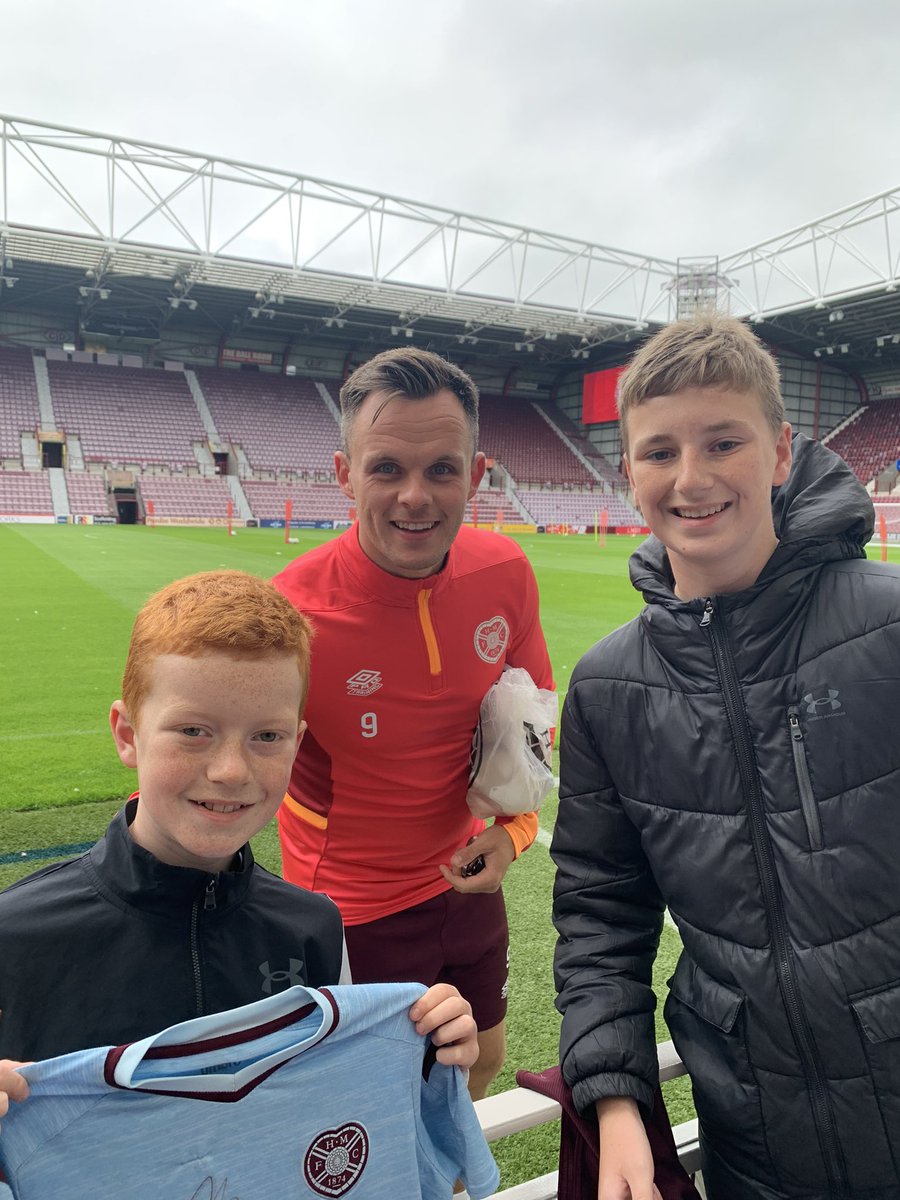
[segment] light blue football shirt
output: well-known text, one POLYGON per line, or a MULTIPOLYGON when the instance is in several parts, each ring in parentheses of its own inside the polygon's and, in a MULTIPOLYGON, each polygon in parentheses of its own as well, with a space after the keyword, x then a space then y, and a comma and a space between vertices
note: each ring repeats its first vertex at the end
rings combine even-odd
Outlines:
POLYGON ((320 989, 295 987, 250 1005, 183 1023, 129 1046, 77 1052, 23 1068, 32 1094, 3 1118, 0 1157, 16 1200, 74 1197, 101 1200, 277 1200, 350 1197, 354 1200, 450 1200, 455 1179, 462 1179, 472 1197, 481 1198, 496 1190, 499 1178, 459 1070, 435 1063, 422 1072, 431 1055, 406 1014, 424 989, 418 984, 371 984, 320 989))

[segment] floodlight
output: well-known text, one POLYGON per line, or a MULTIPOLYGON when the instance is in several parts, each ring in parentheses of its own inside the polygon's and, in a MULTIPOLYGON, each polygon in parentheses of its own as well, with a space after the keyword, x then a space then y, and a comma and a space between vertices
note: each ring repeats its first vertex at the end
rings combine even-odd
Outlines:
POLYGON ((817 348, 813 352, 814 357, 819 358, 821 358, 822 350, 817 348))
MULTIPOLYGON (((414 330, 410 327, 406 327, 405 332, 405 336, 408 338, 412 338, 414 334, 414 330)), ((343 325, 343 322, 340 323, 343 325)))

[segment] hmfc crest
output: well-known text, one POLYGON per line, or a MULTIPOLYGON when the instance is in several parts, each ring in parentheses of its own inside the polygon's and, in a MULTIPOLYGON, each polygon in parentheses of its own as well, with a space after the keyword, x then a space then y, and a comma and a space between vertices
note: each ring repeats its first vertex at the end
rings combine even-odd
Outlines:
POLYGON ((475 632, 474 643, 476 652, 483 660, 489 663, 497 663, 505 651, 509 638, 509 627, 507 621, 501 616, 495 616, 479 624, 475 632))
POLYGON ((319 1133, 308 1148, 304 1159, 303 1170, 306 1182, 313 1192, 322 1197, 340 1197, 347 1193, 360 1178, 368 1158, 369 1146, 368 1134, 362 1125, 356 1122, 349 1122, 336 1129, 328 1130, 319 1133))

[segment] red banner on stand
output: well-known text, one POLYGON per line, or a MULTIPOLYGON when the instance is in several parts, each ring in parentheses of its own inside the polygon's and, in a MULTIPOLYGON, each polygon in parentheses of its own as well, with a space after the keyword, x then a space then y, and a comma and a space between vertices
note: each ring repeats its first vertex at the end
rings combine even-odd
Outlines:
POLYGON ((586 374, 583 379, 583 396, 582 423, 586 425, 610 422, 618 419, 618 411, 616 401, 617 386, 624 367, 617 367, 586 374))

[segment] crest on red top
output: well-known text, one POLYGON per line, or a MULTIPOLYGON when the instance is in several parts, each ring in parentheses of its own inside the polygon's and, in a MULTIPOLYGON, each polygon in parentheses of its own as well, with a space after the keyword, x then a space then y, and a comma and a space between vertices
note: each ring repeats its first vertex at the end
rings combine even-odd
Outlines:
POLYGON ((495 616, 479 624, 475 632, 474 643, 476 651, 483 660, 490 663, 495 663, 499 661, 505 651, 509 638, 509 627, 505 618, 501 616, 495 616))

